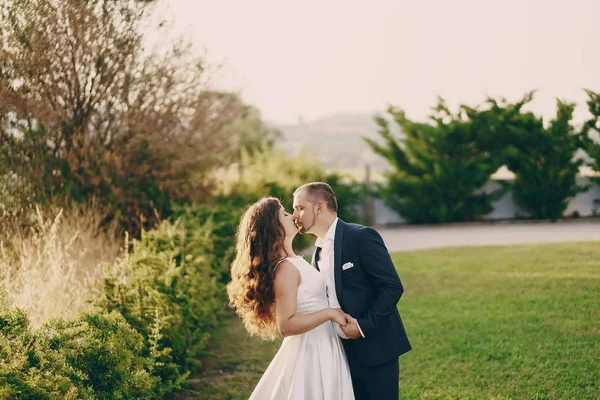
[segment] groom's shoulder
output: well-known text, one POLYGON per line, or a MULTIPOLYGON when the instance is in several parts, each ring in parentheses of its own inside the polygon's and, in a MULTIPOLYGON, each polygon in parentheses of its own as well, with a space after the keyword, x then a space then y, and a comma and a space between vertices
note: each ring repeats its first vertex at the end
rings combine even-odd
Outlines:
POLYGON ((361 224, 353 223, 345 223, 346 225, 345 227, 346 231, 350 232, 350 233, 359 235, 364 231, 372 229, 372 228, 366 226, 361 224))
POLYGON ((367 228, 365 225, 354 223, 346 223, 346 226, 352 229, 357 230, 361 230, 367 228))
POLYGON ((373 227, 367 226, 361 224, 353 223, 346 223, 345 230, 352 235, 358 238, 365 237, 370 237, 372 236, 381 237, 380 233, 373 227))

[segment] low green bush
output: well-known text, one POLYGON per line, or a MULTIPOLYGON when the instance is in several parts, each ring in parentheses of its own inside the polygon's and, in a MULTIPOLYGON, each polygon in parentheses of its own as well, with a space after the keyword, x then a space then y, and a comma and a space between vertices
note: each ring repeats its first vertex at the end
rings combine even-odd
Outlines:
POLYGON ((163 221, 155 230, 143 233, 141 239, 133 241, 132 251, 126 257, 110 267, 104 282, 104 293, 98 304, 107 311, 118 311, 132 327, 144 337, 145 353, 157 359, 156 373, 162 380, 168 391, 177 389, 190 371, 194 371, 201 367, 201 359, 212 330, 217 326, 220 314, 224 308, 223 291, 216 273, 212 268, 212 253, 214 248, 210 230, 205 226, 196 226, 192 229, 185 229, 182 220, 173 222, 163 221))
POLYGON ((31 329, 26 315, 22 310, 10 307, 4 295, 0 303, 0 398, 29 400, 60 399, 160 399, 164 392, 160 378, 154 375, 155 359, 144 354, 144 338, 129 325, 119 313, 87 312, 72 320, 55 319, 36 330, 31 329))

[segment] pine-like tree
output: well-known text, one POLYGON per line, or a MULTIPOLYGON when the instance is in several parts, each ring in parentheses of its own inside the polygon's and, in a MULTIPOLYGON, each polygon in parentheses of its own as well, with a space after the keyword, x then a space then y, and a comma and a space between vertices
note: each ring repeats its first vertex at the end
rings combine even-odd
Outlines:
POLYGON ((439 99, 430 123, 419 123, 408 119, 404 111, 390 106, 388 113, 399 127, 404 136, 397 137, 391 131, 388 120, 381 116, 376 118, 380 135, 384 142, 380 144, 372 140, 365 139, 374 152, 387 159, 392 168, 386 175, 387 182, 379 187, 380 194, 387 203, 410 223, 440 223, 471 220, 488 213, 492 210, 492 202, 503 193, 502 189, 486 192, 482 190, 489 178, 501 165, 496 153, 481 147, 479 143, 490 144, 494 141, 484 139, 490 135, 489 124, 482 122, 495 118, 497 114, 489 110, 481 111, 462 106, 455 115, 447 107, 443 99, 439 99), (477 118, 476 124, 472 118, 477 118))
MULTIPOLYGON (((591 115, 589 120, 584 124, 581 137, 584 143, 584 149, 591 159, 590 166, 596 173, 600 173, 600 94, 587 89, 586 91, 589 97, 587 103, 589 111, 591 115)), ((592 177, 593 181, 600 183, 600 176, 592 177)))
POLYGON ((554 220, 562 217, 570 199, 580 192, 587 190, 588 186, 578 185, 576 181, 576 176, 583 161, 575 158, 575 154, 582 145, 581 134, 576 132, 571 123, 575 104, 559 101, 557 103, 557 113, 555 118, 545 127, 542 118, 530 113, 524 113, 513 119, 510 125, 509 139, 505 153, 506 166, 517 175, 512 188, 514 202, 532 217, 538 219, 550 219, 554 220))

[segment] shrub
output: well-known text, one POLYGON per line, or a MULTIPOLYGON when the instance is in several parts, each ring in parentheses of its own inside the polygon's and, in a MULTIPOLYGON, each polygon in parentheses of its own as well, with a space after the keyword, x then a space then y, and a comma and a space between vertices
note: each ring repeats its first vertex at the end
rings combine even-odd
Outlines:
POLYGON ((557 116, 545 127, 542 119, 530 113, 522 114, 512 120, 506 144, 505 157, 506 165, 516 176, 512 189, 515 203, 534 218, 555 220, 562 217, 570 199, 580 192, 588 190, 589 186, 577 185, 576 177, 583 160, 575 158, 576 153, 582 146, 582 139, 580 134, 575 131, 571 124, 574 108, 574 104, 557 101, 557 116))
POLYGON ((211 267, 213 246, 210 230, 205 226, 187 230, 181 221, 170 222, 164 221, 153 231, 143 232, 141 240, 133 240, 131 253, 126 255, 118 262, 108 267, 103 286, 103 297, 96 303, 109 312, 118 311, 132 327, 144 337, 145 352, 148 356, 152 347, 157 359, 156 374, 161 378, 168 392, 179 387, 189 371, 198 369, 201 365, 200 356, 204 354, 207 342, 213 329, 217 325, 219 314, 224 307, 222 288, 218 283, 218 277, 211 267), (153 337, 153 327, 158 322, 161 334, 153 337))
MULTIPOLYGON (((218 281, 218 274, 211 268, 213 245, 210 229, 206 225, 187 229, 180 220, 173 223, 165 221, 156 230, 144 232, 141 239, 132 241, 131 251, 127 251, 115 262, 106 265, 100 296, 93 301, 97 308, 76 314, 68 319, 55 317, 37 327, 31 324, 25 310, 9 305, 8 293, 0 295, 0 398, 47 399, 158 399, 179 389, 189 374, 201 367, 202 356, 206 355, 206 345, 224 310, 224 291, 218 281)), ((58 253, 49 252, 43 241, 34 243, 40 249, 32 248, 45 257, 57 255, 56 264, 74 268, 74 260, 68 258, 70 247, 61 246, 61 241, 54 237, 48 243, 58 244, 58 253)), ((60 229, 57 221, 46 222, 45 227, 51 237, 60 229)), ((72 281, 72 269, 58 269, 56 273, 66 273, 66 283, 72 281)), ((50 267, 42 262, 40 267, 50 267)))
POLYGON ((35 331, 31 329, 26 314, 21 309, 9 307, 5 294, 0 300, 0 398, 45 399, 160 399, 163 392, 160 379, 152 375, 154 359, 144 355, 143 337, 129 326, 119 313, 84 312, 74 320, 54 319, 35 331))
MULTIPOLYGON (((588 99, 587 103, 590 117, 583 125, 581 133, 581 137, 584 143, 584 149, 590 157, 588 164, 594 171, 597 174, 590 179, 596 183, 600 183, 600 101, 600 94, 587 89, 588 99)), ((595 205, 600 202, 597 198, 595 205)))
POLYGON ((390 128, 388 120, 383 117, 376 117, 383 144, 366 139, 373 151, 387 159, 392 167, 386 174, 387 181, 377 189, 384 201, 411 223, 443 223, 459 221, 468 221, 491 212, 493 201, 502 195, 502 189, 487 194, 482 189, 491 176, 501 165, 496 153, 483 150, 479 145, 480 141, 485 141, 490 132, 473 121, 474 115, 481 119, 489 117, 489 113, 481 112, 462 106, 457 114, 451 113, 441 98, 429 123, 420 123, 409 120, 404 111, 393 107, 388 108, 388 112, 393 120, 399 127, 403 136, 396 137, 390 128))
POLYGON ((90 390, 95 399, 160 399, 167 388, 159 377, 152 375, 157 364, 153 354, 148 355, 145 350, 144 339, 141 334, 134 330, 118 312, 107 313, 101 312, 84 312, 76 319, 68 321, 61 319, 54 320, 38 331, 40 359, 37 365, 49 367, 68 377, 83 390, 90 390))

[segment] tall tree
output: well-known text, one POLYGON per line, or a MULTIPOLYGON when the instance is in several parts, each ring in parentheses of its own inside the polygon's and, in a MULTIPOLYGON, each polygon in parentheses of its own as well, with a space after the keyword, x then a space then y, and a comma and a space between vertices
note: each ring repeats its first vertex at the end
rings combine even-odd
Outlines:
POLYGON ((384 142, 380 144, 372 140, 365 139, 374 152, 387 159, 393 169, 386 174, 387 182, 379 187, 381 195, 386 202, 411 223, 433 223, 471 220, 488 213, 492 210, 491 203, 503 193, 501 189, 488 193, 482 190, 489 178, 500 166, 500 160, 495 153, 480 147, 478 143, 490 134, 488 125, 473 122, 473 118, 477 116, 480 121, 493 118, 496 114, 462 106, 457 113, 452 113, 440 98, 429 123, 415 122, 407 118, 403 110, 392 107, 388 108, 388 113, 399 127, 403 136, 397 137, 393 135, 387 120, 377 116, 376 121, 380 128, 379 133, 384 142))
MULTIPOLYGON (((590 165, 596 173, 600 173, 600 94, 587 89, 588 98, 587 103, 590 116, 589 120, 586 121, 581 132, 585 150, 591 159, 590 165)), ((591 179, 597 182, 600 182, 600 177, 596 176, 591 179)))
POLYGON ((237 96, 207 89, 206 63, 192 54, 191 47, 181 42, 173 44, 166 52, 144 49, 141 28, 152 10, 152 2, 128 0, 6 0, 0 7, 0 174, 13 176, 32 185, 36 202, 55 201, 63 196, 81 202, 93 197, 101 197, 113 210, 112 217, 123 221, 126 229, 139 232, 141 220, 152 224, 158 216, 167 214, 173 202, 203 199, 208 195, 213 187, 212 169, 231 161, 232 146, 231 127, 237 121, 247 119, 248 109, 237 96))
POLYGON ((577 184, 576 177, 583 160, 575 158, 577 150, 583 146, 582 135, 576 132, 571 123, 575 105, 558 100, 556 117, 545 126, 543 120, 531 113, 523 113, 511 121, 509 132, 509 138, 506 143, 505 160, 507 166, 516 176, 512 189, 515 203, 534 218, 549 219, 555 220, 562 217, 568 205, 568 201, 578 193, 587 190, 587 186, 577 184))

